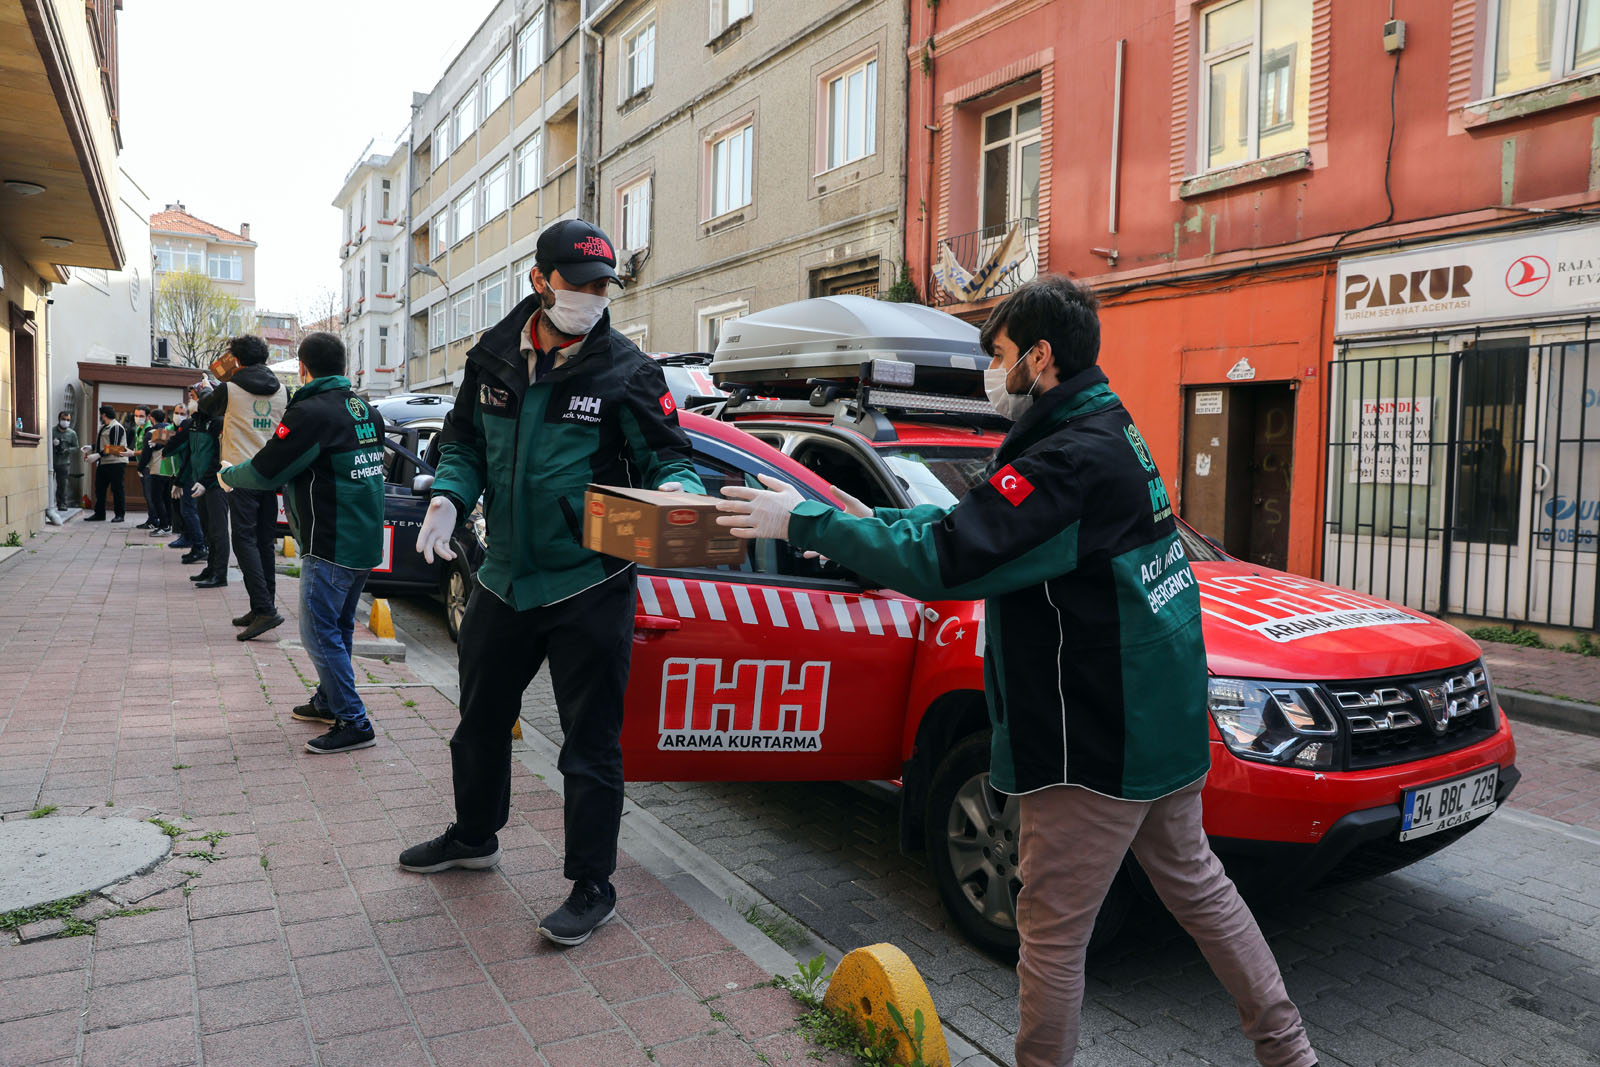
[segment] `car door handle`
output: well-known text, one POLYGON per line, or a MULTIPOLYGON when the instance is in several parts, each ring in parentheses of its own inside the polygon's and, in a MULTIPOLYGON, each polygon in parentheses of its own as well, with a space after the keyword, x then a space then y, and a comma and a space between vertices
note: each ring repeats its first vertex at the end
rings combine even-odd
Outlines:
POLYGON ((681 629, 681 621, 676 618, 655 615, 635 614, 635 631, 662 632, 675 631, 681 629))

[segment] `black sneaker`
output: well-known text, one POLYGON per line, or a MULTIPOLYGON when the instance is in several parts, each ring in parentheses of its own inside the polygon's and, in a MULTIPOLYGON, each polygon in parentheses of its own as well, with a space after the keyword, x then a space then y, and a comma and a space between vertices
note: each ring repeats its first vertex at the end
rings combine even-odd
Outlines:
POLYGON ((336 723, 328 732, 306 742, 305 748, 313 753, 324 754, 352 751, 372 747, 376 744, 375 733, 371 727, 360 729, 341 723, 336 723))
POLYGON ((109 520, 110 522, 115 523, 122 523, 126 520, 122 516, 118 516, 109 520))
POLYGON ((208 554, 197 551, 191 551, 186 553, 180 558, 180 562, 184 564, 192 564, 206 561, 208 558, 208 554))
POLYGON ((257 618, 257 614, 253 609, 241 616, 236 617, 231 620, 233 626, 240 627, 244 627, 249 625, 257 618))
POLYGON ((85 517, 82 521, 85 522, 102 522, 106 521, 106 517, 102 515, 97 516, 95 515, 85 517))
POLYGON ((453 868, 478 870, 492 868, 500 862, 501 852, 495 835, 475 847, 453 837, 454 827, 453 823, 444 833, 429 841, 407 848, 399 855, 399 865, 402 869, 416 873, 434 873, 453 868))
POLYGON ((586 941, 597 927, 615 917, 616 892, 609 882, 597 883, 585 880, 578 882, 562 907, 542 921, 538 929, 540 934, 554 943, 566 946, 576 946, 586 941))
POLYGON ((331 710, 318 708, 312 701, 292 709, 291 718, 299 721, 323 723, 333 726, 337 721, 331 710))
POLYGON ((240 641, 250 640, 282 624, 284 620, 282 616, 278 614, 258 615, 236 635, 236 639, 240 641))

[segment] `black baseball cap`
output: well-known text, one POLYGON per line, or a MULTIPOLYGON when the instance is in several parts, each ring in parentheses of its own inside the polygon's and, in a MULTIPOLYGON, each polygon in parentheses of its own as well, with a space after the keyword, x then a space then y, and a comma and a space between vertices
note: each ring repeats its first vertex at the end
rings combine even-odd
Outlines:
POLYGON ((583 220, 574 219, 558 222, 545 229, 537 239, 535 261, 543 270, 546 266, 557 271, 570 284, 581 285, 606 277, 622 285, 615 271, 616 261, 614 247, 608 236, 596 226, 583 220))

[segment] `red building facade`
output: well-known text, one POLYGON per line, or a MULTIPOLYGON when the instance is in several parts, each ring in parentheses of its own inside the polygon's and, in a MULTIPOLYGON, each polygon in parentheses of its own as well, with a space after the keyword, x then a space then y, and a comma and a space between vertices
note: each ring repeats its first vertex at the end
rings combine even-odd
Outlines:
POLYGON ((1063 272, 1091 283, 1103 297, 1103 366, 1139 421, 1186 517, 1240 557, 1374 591, 1436 612, 1595 626, 1594 557, 1600 521, 1573 520, 1571 559, 1537 555, 1566 535, 1539 522, 1558 489, 1600 511, 1600 409, 1555 432, 1550 404, 1569 387, 1587 388, 1589 338, 1600 338, 1600 268, 1583 269, 1584 248, 1600 261, 1600 229, 1582 228, 1600 205, 1600 0, 1401 0, 1391 24, 1388 0, 1290 0, 1011 0, 911 3, 906 259, 926 301, 979 322, 1002 295, 1035 273, 1063 272), (1532 256, 1560 276, 1534 301, 1501 306, 1515 287, 1508 265, 1532 256), (1588 582, 1564 613, 1533 587, 1588 582), (1450 264, 1494 251, 1451 295, 1450 264), (1556 484, 1538 467, 1567 444, 1568 481, 1556 484), (1387 257, 1420 249, 1438 253, 1397 275, 1387 257), (1572 469, 1588 456, 1597 485, 1572 469), (1559 344, 1564 362, 1539 355, 1559 344))

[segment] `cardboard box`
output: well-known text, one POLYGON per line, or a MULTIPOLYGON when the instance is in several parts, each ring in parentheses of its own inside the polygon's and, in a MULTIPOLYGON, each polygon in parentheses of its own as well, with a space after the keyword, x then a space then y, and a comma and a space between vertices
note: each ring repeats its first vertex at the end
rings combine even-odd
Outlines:
POLYGON ((735 537, 716 523, 718 497, 591 484, 586 494, 583 543, 590 549, 649 567, 677 567, 738 565, 748 557, 748 543, 735 537))
POLYGON ((240 365, 234 355, 228 352, 210 364, 209 369, 210 374, 219 382, 226 383, 239 370, 240 365))

